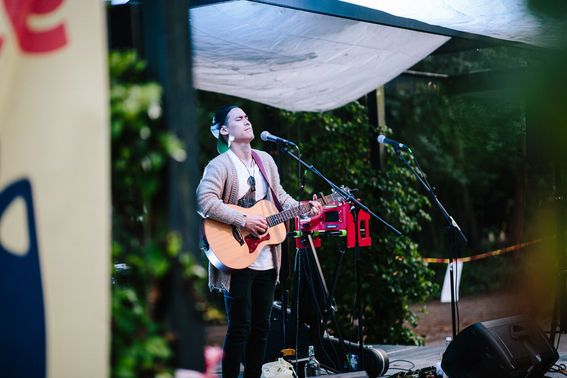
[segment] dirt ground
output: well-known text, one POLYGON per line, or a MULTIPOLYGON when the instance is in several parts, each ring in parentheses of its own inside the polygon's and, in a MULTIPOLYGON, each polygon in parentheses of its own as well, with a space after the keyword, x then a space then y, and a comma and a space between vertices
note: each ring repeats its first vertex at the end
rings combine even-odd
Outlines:
MULTIPOLYGON (((529 312, 521 295, 508 291, 494 292, 462 297, 459 301, 460 330, 478 322, 497 319, 529 312)), ((414 329, 417 334, 425 336, 425 344, 431 346, 444 345, 446 337, 452 335, 451 307, 449 303, 441 303, 438 299, 427 301, 425 308, 425 313, 419 312, 421 306, 417 305, 411 306, 412 311, 418 315, 418 326, 414 329)), ((206 345, 222 345, 227 325, 209 325, 205 331, 206 345)))
MULTIPOLYGON (((479 322, 517 315, 526 312, 526 308, 524 303, 518 295, 508 291, 499 291, 497 292, 461 297, 458 303, 460 325, 459 329, 461 330, 472 324, 479 322)), ((418 326, 414 329, 416 333, 425 337, 425 344, 431 346, 444 345, 446 337, 452 335, 452 316, 450 303, 442 303, 438 300, 431 300, 426 303, 425 313, 418 312, 421 306, 415 305, 411 306, 412 311, 418 315, 418 326)))

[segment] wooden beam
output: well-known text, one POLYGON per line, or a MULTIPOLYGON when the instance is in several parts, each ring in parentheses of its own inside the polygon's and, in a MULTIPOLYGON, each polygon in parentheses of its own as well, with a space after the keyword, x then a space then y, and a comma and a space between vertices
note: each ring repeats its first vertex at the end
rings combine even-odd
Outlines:
MULTIPOLYGON (((198 145, 194 142, 197 134, 195 119, 195 98, 192 82, 192 66, 189 23, 188 18, 189 0, 143 0, 142 5, 142 21, 144 48, 144 57, 147 61, 150 73, 160 82, 164 91, 164 117, 168 130, 175 135, 185 144, 187 155, 184 161, 169 160, 168 184, 169 193, 168 197, 169 229, 180 233, 183 240, 183 251, 190 251, 196 255, 200 253, 198 235, 195 231, 199 229, 200 220, 196 212, 196 202, 195 193, 197 181, 201 174, 198 167, 198 145)), ((169 294, 168 322, 176 336, 174 350, 176 368, 204 371, 203 353, 204 333, 200 315, 197 311, 191 296, 190 288, 185 287, 181 267, 176 265, 169 274, 172 285, 169 294)))

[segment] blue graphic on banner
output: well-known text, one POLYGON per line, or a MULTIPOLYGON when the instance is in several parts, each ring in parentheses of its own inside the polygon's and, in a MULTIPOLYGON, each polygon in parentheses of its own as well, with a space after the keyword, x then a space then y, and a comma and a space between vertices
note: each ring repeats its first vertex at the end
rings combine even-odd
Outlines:
POLYGON ((44 305, 40 264, 32 192, 29 180, 23 179, 10 184, 0 192, 0 223, 5 212, 19 196, 25 201, 29 244, 29 250, 24 254, 15 254, 5 248, 0 238, 0 376, 11 377, 46 377, 46 338, 44 305))

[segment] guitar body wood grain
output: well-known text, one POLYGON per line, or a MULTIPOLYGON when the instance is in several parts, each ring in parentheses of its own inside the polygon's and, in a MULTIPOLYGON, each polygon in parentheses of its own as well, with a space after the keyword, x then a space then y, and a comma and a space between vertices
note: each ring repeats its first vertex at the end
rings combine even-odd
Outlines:
MULTIPOLYGON (((209 261, 219 270, 227 271, 248 268, 257 258, 261 250, 267 245, 276 245, 282 243, 286 237, 286 230, 285 225, 281 223, 269 228, 266 233, 257 237, 242 228, 240 230, 241 241, 237 232, 233 232, 233 226, 207 218, 203 224, 203 234, 210 248, 206 252, 209 261)), ((240 211, 248 215, 261 215, 265 217, 279 213, 272 201, 263 200, 258 202, 253 206, 249 208, 244 208, 234 205, 227 205, 240 211)))

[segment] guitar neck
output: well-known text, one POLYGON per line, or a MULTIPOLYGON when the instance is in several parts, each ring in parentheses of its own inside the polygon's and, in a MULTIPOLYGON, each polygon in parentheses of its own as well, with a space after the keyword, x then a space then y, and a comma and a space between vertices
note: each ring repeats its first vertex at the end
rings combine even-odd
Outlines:
MULTIPOLYGON (((302 203, 299 207, 295 207, 267 217, 266 219, 269 227, 271 227, 284 222, 297 216, 306 213, 310 210, 311 206, 309 203, 302 203)), ((340 194, 334 192, 331 194, 317 199, 317 202, 324 204, 324 203, 337 201, 343 198, 340 194)))

